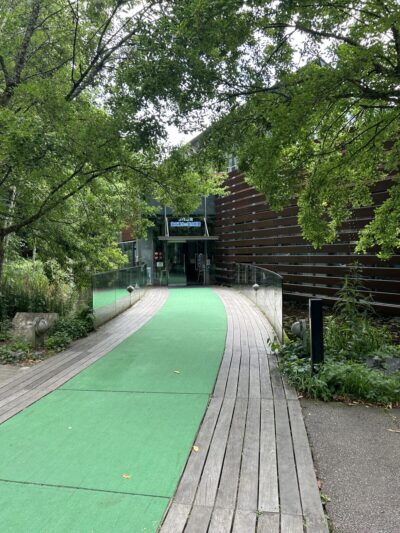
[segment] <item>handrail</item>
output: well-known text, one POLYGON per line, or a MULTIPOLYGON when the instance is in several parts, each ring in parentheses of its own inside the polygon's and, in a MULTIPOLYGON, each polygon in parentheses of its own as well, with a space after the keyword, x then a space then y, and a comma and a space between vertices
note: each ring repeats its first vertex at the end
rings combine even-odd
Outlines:
POLYGON ((283 320, 282 297, 282 291, 283 277, 275 272, 249 263, 236 263, 236 268, 235 283, 240 291, 256 304, 263 312, 266 316, 275 333, 278 340, 282 343, 283 337, 283 320))
POLYGON ((251 267, 255 269, 264 271, 272 275, 277 277, 283 281, 283 276, 275 272, 260 266, 252 264, 253 263, 235 263, 235 265, 243 266, 247 267, 251 267))
POLYGON ((145 267, 147 265, 145 263, 141 263, 141 264, 128 267, 120 268, 112 270, 99 272, 92 272, 92 276, 102 275, 107 274, 112 274, 117 272, 130 270, 134 269, 141 268, 145 267))

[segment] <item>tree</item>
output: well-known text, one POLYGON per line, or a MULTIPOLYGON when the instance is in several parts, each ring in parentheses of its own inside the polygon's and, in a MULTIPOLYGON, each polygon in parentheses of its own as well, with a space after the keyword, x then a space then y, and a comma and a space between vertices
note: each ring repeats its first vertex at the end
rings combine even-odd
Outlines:
POLYGON ((119 96, 124 79, 116 74, 127 59, 139 71, 146 70, 146 53, 161 14, 167 15, 169 2, 163 1, 89 0, 17 0, 12 4, 3 2, 0 41, 0 275, 9 238, 15 235, 31 248, 35 247, 42 255, 57 255, 60 262, 73 261, 77 269, 107 265, 107 249, 111 260, 119 261, 113 242, 117 232, 126 224, 145 225, 149 198, 162 198, 170 204, 182 208, 197 201, 199 195, 215 186, 214 176, 204 171, 195 172, 192 161, 181 151, 172 152, 170 164, 163 163, 164 154, 158 142, 165 134, 162 123, 144 113, 146 103, 158 95, 157 78, 130 91, 130 106, 123 107, 119 96), (182 179, 166 171, 177 158, 179 162, 182 179))
MULTIPOLYGON (((215 122, 203 137, 202 144, 214 161, 234 149, 249 181, 265 194, 271 207, 280 210, 296 197, 299 207, 299 218, 305 237, 317 247, 336 238, 338 230, 353 208, 372 204, 371 186, 390 177, 389 197, 375 212, 375 218, 360 232, 357 248, 361 252, 375 245, 380 258, 390 257, 400 246, 400 191, 399 174, 400 136, 400 7, 397 1, 365 0, 357 2, 332 1, 220 1, 189 3, 177 5, 170 23, 175 25, 174 40, 168 47, 169 62, 174 64, 180 60, 172 54, 174 50, 190 49, 190 58, 198 58, 186 62, 188 89, 181 97, 185 111, 191 94, 195 95, 196 108, 207 105, 215 122), (190 19, 190 28, 184 22, 190 19)), ((164 52, 161 42, 157 50, 158 57, 164 52)))

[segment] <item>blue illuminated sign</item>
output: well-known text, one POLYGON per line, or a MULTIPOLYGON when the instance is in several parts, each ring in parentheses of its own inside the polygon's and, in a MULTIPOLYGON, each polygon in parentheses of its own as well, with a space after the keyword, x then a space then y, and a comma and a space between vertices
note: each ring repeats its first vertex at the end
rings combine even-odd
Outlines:
POLYGON ((197 228, 201 227, 201 221, 195 220, 192 219, 194 218, 183 218, 174 221, 170 221, 170 227, 173 228, 186 228, 193 227, 197 228))

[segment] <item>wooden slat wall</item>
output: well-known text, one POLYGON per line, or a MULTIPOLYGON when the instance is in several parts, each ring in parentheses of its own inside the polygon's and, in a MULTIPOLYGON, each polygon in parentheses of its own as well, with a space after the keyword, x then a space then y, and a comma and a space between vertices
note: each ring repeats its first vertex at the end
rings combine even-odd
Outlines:
MULTIPOLYGON (((274 271, 282 275, 284 279, 283 291, 286 298, 305 300, 311 297, 320 296, 329 302, 333 302, 351 263, 358 261, 362 266, 366 294, 370 292, 379 310, 391 314, 400 314, 400 254, 385 262, 378 260, 374 254, 358 255, 354 253, 354 244, 358 231, 370 221, 375 207, 365 207, 354 210, 352 218, 346 222, 340 232, 338 241, 317 251, 301 237, 301 229, 297 222, 297 208, 294 204, 278 214, 268 208, 263 196, 245 182, 244 175, 236 171, 229 176, 227 183, 230 194, 225 197, 216 199, 216 234, 221 238, 217 243, 216 261, 217 279, 221 282, 232 283, 234 274, 234 264, 238 262, 254 264, 274 271)), ((379 183, 373 190, 374 206, 380 205, 387 196, 388 181, 379 183)))

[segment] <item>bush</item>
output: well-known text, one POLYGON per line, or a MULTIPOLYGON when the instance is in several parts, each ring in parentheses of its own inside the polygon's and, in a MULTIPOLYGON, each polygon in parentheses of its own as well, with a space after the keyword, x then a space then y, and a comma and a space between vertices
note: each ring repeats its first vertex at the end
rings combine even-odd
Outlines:
POLYGON ((325 319, 325 328, 324 332, 326 352, 338 359, 363 361, 371 354, 378 351, 382 351, 383 348, 389 346, 391 342, 391 335, 388 329, 384 326, 374 325, 373 321, 368 317, 361 317, 356 315, 351 319, 346 317, 330 316, 325 319))
POLYGON ((360 272, 358 265, 351 267, 350 275, 346 276, 342 287, 338 293, 339 299, 334 307, 334 315, 325 319, 325 347, 327 354, 339 359, 364 361, 372 353, 392 344, 392 336, 388 328, 374 323, 374 311, 371 298, 367 299, 362 291, 362 286, 360 272))
POLYGON ((88 335, 89 332, 93 330, 93 316, 89 310, 86 310, 79 314, 79 315, 67 318, 65 317, 59 319, 53 327, 45 343, 45 347, 50 350, 61 351, 73 341, 88 335))
POLYGON ((364 364, 352 361, 336 361, 330 358, 326 360, 324 364, 320 366, 315 374, 311 375, 311 363, 309 358, 298 357, 296 343, 292 343, 281 350, 280 368, 287 377, 289 382, 300 392, 311 398, 320 399, 325 401, 337 399, 354 399, 387 405, 391 403, 400 404, 400 371, 388 376, 384 371, 367 368, 364 364))
POLYGON ((63 315, 72 309, 77 299, 77 295, 74 284, 70 275, 62 271, 58 264, 54 260, 44 263, 40 261, 20 260, 5 265, 0 290, 0 306, 3 315, 1 318, 11 318, 17 312, 56 312, 63 315))
POLYGON ((10 338, 11 328, 12 325, 10 320, 6 319, 1 321, 0 322, 0 342, 8 340, 10 338))
POLYGON ((353 269, 352 276, 346 277, 343 288, 339 292, 340 299, 334 307, 334 314, 325 319, 324 339, 325 343, 325 361, 312 376, 310 358, 305 341, 289 341, 280 348, 280 366, 283 372, 298 391, 309 397, 325 400, 340 399, 358 399, 381 404, 400 403, 400 371, 396 371, 389 375, 384 371, 385 363, 381 369, 366 367, 367 359, 377 358, 384 359, 400 356, 400 347, 393 344, 392 335, 386 327, 375 323, 373 317, 373 308, 360 290, 360 281, 357 269, 353 269))
POLYGON ((71 343, 73 339, 65 332, 60 331, 54 333, 47 338, 45 342, 45 346, 48 350, 53 351, 61 351, 67 347, 71 343))

